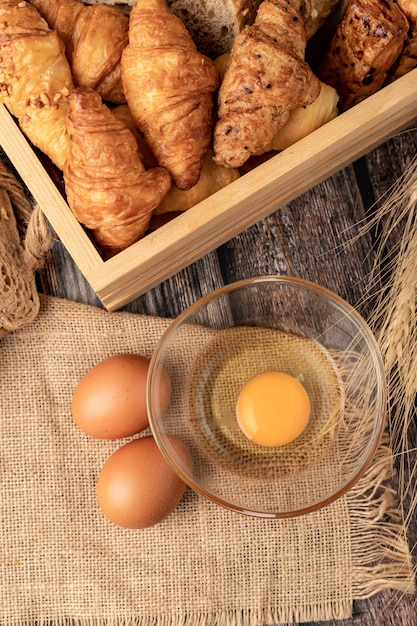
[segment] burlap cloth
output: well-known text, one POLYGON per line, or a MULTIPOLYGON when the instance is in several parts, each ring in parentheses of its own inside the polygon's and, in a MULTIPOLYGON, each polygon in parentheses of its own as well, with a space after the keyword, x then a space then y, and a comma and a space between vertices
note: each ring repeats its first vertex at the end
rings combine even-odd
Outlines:
POLYGON ((385 588, 413 592, 410 556, 401 519, 396 509, 395 492, 386 485, 393 467, 388 445, 382 443, 371 469, 350 493, 321 511, 290 520, 270 521, 250 518, 223 510, 188 490, 175 512, 159 525, 140 531, 125 530, 108 523, 97 507, 94 482, 105 459, 121 444, 91 439, 79 431, 71 419, 70 400, 76 383, 88 368, 104 357, 125 351, 136 351, 150 356, 168 320, 125 313, 109 313, 96 308, 42 296, 40 313, 30 325, 6 336, 0 343, 1 433, 1 549, 0 624, 43 624, 75 619, 81 624, 128 623, 142 625, 251 625, 350 617, 353 600, 369 596, 385 588))

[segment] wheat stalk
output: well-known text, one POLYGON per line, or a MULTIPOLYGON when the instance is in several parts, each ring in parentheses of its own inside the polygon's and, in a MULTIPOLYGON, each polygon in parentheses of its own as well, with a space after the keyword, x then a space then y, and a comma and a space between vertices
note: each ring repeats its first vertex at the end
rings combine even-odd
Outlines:
POLYGON ((416 402, 417 386, 417 156, 410 163, 401 177, 383 200, 366 229, 376 225, 381 229, 374 270, 374 280, 379 275, 381 279, 388 278, 377 297, 376 305, 368 321, 378 341, 384 362, 388 381, 388 394, 391 410, 389 414, 389 430, 392 448, 399 470, 399 492, 405 525, 407 529, 415 512, 417 504, 417 475, 416 450, 410 440, 410 431, 417 414, 416 402), (388 258, 383 254, 392 233, 398 228, 402 229, 399 243, 388 258))

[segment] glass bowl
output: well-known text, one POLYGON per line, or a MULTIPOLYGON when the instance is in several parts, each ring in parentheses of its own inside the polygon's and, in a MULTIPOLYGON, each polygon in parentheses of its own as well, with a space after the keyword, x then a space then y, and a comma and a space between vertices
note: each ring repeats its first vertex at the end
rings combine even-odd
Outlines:
POLYGON ((243 514, 268 518, 287 518, 313 511, 331 503, 349 490, 369 466, 376 451, 384 425, 386 408, 386 385, 382 360, 375 340, 368 326, 356 310, 341 298, 321 286, 298 278, 267 275, 230 284, 202 298, 177 317, 162 336, 151 359, 147 384, 147 397, 150 426, 162 454, 177 473, 190 487, 213 502, 243 514), (268 371, 283 372, 298 380, 308 393, 311 411, 307 427, 297 438, 285 445, 260 445, 247 437, 236 422, 236 403, 243 385, 256 375, 268 371), (164 370, 169 374, 172 384, 172 400, 167 410, 161 405, 159 392, 164 370), (179 457, 172 443, 172 436, 182 439, 190 449, 193 461, 192 468, 179 457))

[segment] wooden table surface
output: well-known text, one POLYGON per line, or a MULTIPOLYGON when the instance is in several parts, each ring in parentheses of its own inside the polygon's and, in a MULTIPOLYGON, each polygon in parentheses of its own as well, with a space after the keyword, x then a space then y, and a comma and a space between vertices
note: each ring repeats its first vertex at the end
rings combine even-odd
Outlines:
MULTIPOLYGON (((351 303, 367 318, 372 308, 372 285, 369 279, 375 256, 375 242, 378 233, 373 230, 357 238, 361 224, 373 213, 375 200, 380 199, 401 174, 406 166, 417 153, 417 131, 411 129, 390 140, 364 157, 266 218, 205 257, 175 275, 126 306, 122 309, 135 313, 174 317, 201 296, 225 284, 255 275, 280 274, 299 276, 322 284, 337 293, 351 303)), ((47 264, 38 277, 39 291, 79 302, 102 306, 58 239, 53 245, 47 264)), ((395 591, 387 591, 364 601, 354 602, 354 617, 341 623, 347 626, 415 626, 417 622, 417 602, 415 597, 398 595, 395 591)), ((417 519, 416 514, 409 532, 410 544, 417 543, 417 519)), ((391 249, 401 235, 400 227, 388 243, 391 249)), ((340 621, 325 622, 336 626, 340 621)))

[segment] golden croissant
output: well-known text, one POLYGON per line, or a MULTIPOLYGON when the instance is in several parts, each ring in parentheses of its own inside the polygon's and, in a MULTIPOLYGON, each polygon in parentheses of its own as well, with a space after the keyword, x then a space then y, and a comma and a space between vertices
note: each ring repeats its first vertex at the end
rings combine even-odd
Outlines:
POLYGON ((118 8, 97 4, 93 6, 86 6, 77 0, 31 0, 32 4, 36 7, 52 29, 57 32, 65 44, 66 52, 71 68, 75 85, 81 87, 92 88, 99 92, 103 99, 116 103, 121 103, 125 101, 121 80, 120 69, 120 60, 122 51, 128 42, 128 17, 118 8))
POLYGON ((146 171, 139 155, 137 143, 133 134, 123 122, 115 116, 103 102, 99 94, 93 90, 76 88, 71 95, 67 122, 70 139, 70 150, 64 170, 65 189, 69 206, 78 220, 90 230, 93 239, 106 257, 112 256, 141 238, 147 230, 153 209, 157 206, 170 188, 171 180, 167 170, 157 167, 146 171))
POLYGON ((186 28, 180 19, 169 12, 163 0, 137 0, 130 14, 129 35, 129 44, 122 54, 122 82, 127 101, 137 127, 143 134, 160 165, 168 169, 174 182, 179 189, 189 189, 198 181, 204 157, 211 144, 213 121, 213 93, 218 87, 218 73, 212 60, 198 52, 186 28))
POLYGON ((57 167, 62 169, 68 152, 68 138, 66 132, 66 117, 69 101, 69 95, 73 88, 71 71, 64 50, 64 45, 56 33, 50 29, 35 7, 28 3, 17 0, 2 0, 0 4, 0 100, 18 120, 22 130, 32 143, 48 156, 57 167))
POLYGON ((214 150, 216 163, 231 167, 240 167, 254 154, 262 150, 272 139, 287 120, 291 109, 312 103, 320 94, 320 82, 305 61, 306 33, 297 0, 280 1, 264 0, 259 7, 254 24, 243 29, 234 41, 225 75, 219 90, 218 105, 219 118, 214 131, 214 150))

